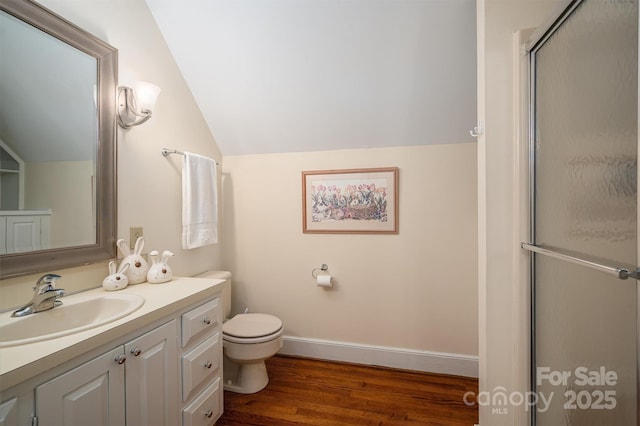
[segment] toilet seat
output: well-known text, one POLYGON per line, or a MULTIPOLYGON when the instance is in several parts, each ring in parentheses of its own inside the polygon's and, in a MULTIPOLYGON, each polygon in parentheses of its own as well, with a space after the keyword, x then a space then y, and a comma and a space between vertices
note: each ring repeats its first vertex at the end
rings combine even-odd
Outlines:
POLYGON ((235 343, 260 343, 272 340, 278 338, 282 333, 282 321, 278 318, 272 315, 256 313, 248 313, 237 315, 223 324, 223 340, 235 343))

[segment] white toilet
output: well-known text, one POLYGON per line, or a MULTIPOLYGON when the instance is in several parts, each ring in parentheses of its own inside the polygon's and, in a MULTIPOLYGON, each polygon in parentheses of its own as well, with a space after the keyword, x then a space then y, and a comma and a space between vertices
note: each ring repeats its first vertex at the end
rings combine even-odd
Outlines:
MULTIPOLYGON (((280 319, 272 315, 257 313, 243 313, 226 320, 223 324, 223 371, 224 389, 233 392, 246 394, 255 393, 263 389, 267 384, 269 380, 264 361, 277 353, 282 347, 282 339, 283 327, 280 319)), ((202 278, 225 279, 222 290, 224 313, 225 318, 229 317, 231 309, 231 273, 224 271, 210 271, 196 276, 202 278)))

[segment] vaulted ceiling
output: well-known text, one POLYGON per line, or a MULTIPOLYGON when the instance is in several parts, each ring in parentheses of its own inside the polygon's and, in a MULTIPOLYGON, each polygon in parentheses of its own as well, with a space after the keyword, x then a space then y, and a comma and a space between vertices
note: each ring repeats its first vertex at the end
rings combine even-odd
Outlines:
POLYGON ((468 130, 476 124, 476 80, 475 1, 468 0, 146 0, 153 15, 223 154, 230 155, 473 142, 468 130))

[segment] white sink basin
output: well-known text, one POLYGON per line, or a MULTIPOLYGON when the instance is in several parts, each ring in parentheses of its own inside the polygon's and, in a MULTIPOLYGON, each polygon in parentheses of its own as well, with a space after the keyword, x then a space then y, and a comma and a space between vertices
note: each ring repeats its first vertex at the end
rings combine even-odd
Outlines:
POLYGON ((63 304, 50 310, 37 313, 18 318, 11 317, 11 312, 0 314, 0 348, 25 344, 51 339, 97 327, 115 321, 128 315, 140 308, 144 303, 144 298, 138 295, 130 294, 94 293, 90 295, 81 294, 60 298, 63 304))

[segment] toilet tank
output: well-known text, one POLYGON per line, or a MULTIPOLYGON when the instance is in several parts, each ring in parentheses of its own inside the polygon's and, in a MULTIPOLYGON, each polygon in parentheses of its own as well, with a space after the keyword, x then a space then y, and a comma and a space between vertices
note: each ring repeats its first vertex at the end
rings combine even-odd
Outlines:
POLYGON ((229 318, 231 311, 231 273, 227 271, 208 271, 194 276, 197 278, 220 279, 226 280, 222 285, 222 295, 223 315, 223 319, 229 318))

